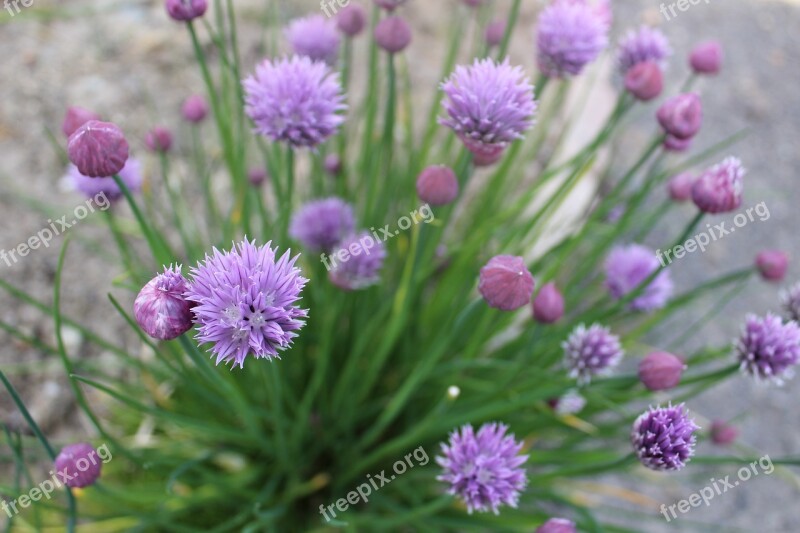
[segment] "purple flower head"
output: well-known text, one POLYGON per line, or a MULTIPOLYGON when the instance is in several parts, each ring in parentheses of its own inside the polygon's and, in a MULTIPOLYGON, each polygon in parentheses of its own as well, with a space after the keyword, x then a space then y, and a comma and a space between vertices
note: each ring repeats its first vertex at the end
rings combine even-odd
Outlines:
POLYGON ((209 109, 208 105, 204 97, 200 95, 190 95, 184 102, 182 106, 181 113, 185 120, 191 123, 200 123, 205 119, 208 113, 209 109))
POLYGON ((638 100, 646 102, 658 97, 662 92, 664 83, 662 70, 657 64, 651 61, 647 61, 638 64, 629 69, 625 76, 624 83, 626 90, 638 100))
POLYGON ((245 239, 228 252, 221 252, 216 249, 191 271, 192 278, 185 295, 186 299, 197 304, 193 307, 194 321, 198 328, 197 340, 202 343, 211 343, 211 352, 216 355, 216 364, 231 362, 241 368, 247 356, 251 354, 256 358, 279 358, 279 352, 288 348, 305 322, 307 311, 296 306, 307 280, 295 264, 299 256, 291 257, 289 250, 276 259, 277 248, 271 248, 271 242, 259 247, 245 239))
POLYGON ((459 191, 459 185, 458 180, 453 170, 443 165, 436 165, 424 169, 418 177, 416 184, 416 188, 418 196, 422 201, 434 206, 446 205, 452 202, 457 198, 459 191))
POLYGON ((75 106, 68 108, 68 109, 62 124, 62 131, 67 138, 68 138, 79 128, 88 121, 93 120, 100 121, 101 117, 95 113, 82 107, 75 106))
POLYGON ((683 372, 686 366, 682 360, 673 354, 666 352, 653 352, 641 360, 638 369, 638 376, 647 389, 654 391, 670 390, 679 384, 683 372))
POLYGON ((756 266, 764 281, 779 282, 783 280, 788 269, 789 263, 789 258, 787 254, 780 250, 763 250, 756 256, 756 266))
POLYGON ((367 16, 363 7, 357 4, 351 4, 344 7, 337 15, 337 27, 341 32, 350 37, 354 37, 360 34, 366 26, 367 16))
POLYGON ((562 416, 576 414, 583 410, 587 402, 585 398, 575 389, 571 389, 560 397, 555 399, 552 403, 552 407, 557 414, 562 416))
POLYGON ((329 257, 330 264, 329 273, 329 278, 333 284, 345 290, 360 290, 375 284, 380 280, 380 271, 387 255, 384 243, 379 239, 375 239, 371 233, 364 231, 343 239, 329 257))
POLYGON ((596 324, 587 329, 583 323, 575 328, 566 341, 561 344, 565 354, 565 366, 570 370, 570 377, 577 378, 580 383, 588 383, 593 376, 600 376, 609 374, 619 363, 623 359, 624 353, 619 338, 611 332, 609 328, 596 324))
POLYGON ((698 45, 690 52, 689 63, 694 72, 700 74, 706 74, 713 75, 719 73, 723 59, 723 50, 721 44, 715 41, 709 41, 698 45))
POLYGON ((696 441, 695 431, 699 428, 689 416, 683 405, 651 408, 637 418, 633 425, 631 440, 635 452, 642 464, 648 468, 658 471, 674 471, 682 469, 693 454, 696 441))
POLYGON ((109 177, 120 172, 129 156, 129 147, 122 131, 115 124, 91 120, 82 125, 69 137, 68 146, 68 153, 70 161, 77 167, 83 175, 94 178, 109 177))
POLYGON ((284 141, 295 147, 315 147, 335 133, 345 119, 338 113, 345 109, 339 77, 322 62, 315 62, 307 57, 295 56, 275 61, 267 60, 257 67, 255 73, 243 82, 246 95, 246 112, 255 124, 255 131, 275 141, 284 141))
POLYGON ((559 518, 551 518, 536 529, 535 533, 577 533, 575 523, 567 519, 559 518))
POLYGON ((561 1, 548 6, 539 14, 537 40, 537 60, 540 70, 545 76, 559 78, 580 74, 587 65, 595 60, 608 44, 608 25, 598 13, 583 3, 561 1))
POLYGON ((101 475, 102 461, 94 447, 88 443, 82 442, 64 446, 54 461, 55 472, 64 473, 68 476, 64 478, 64 483, 71 488, 82 488, 93 485, 101 475))
POLYGON ((780 317, 770 313, 762 318, 752 314, 748 315, 740 336, 734 346, 741 370, 758 379, 770 380, 779 385, 783 383, 784 378, 791 378, 794 372, 793 367, 800 362, 800 326, 794 321, 783 323, 780 317))
MULTIPOLYGON (((605 284, 613 299, 618 300, 637 288, 651 276, 660 267, 660 263, 654 251, 644 246, 636 244, 625 246, 618 246, 612 249, 605 263, 606 280, 605 284)), ((641 294, 628 303, 628 308, 634 311, 650 311, 664 307, 672 294, 673 286, 669 272, 666 269, 659 273, 641 294)))
POLYGON ((452 129, 471 151, 504 149, 510 142, 523 137, 523 133, 533 125, 536 108, 532 86, 520 66, 511 67, 507 59, 499 64, 491 59, 477 59, 470 67, 458 66, 453 74, 441 86, 447 97, 443 104, 448 117, 439 119, 439 123, 452 129))
POLYGON ((730 157, 706 171, 696 181, 692 189, 692 198, 697 207, 703 212, 714 214, 729 212, 738 209, 741 205, 743 197, 743 179, 746 174, 746 170, 739 159, 734 157, 730 157))
POLYGON ((698 133, 702 125, 703 114, 700 96, 695 93, 684 93, 673 97, 664 102, 657 112, 657 120, 667 134, 681 140, 691 139, 698 133))
POLYGON ((782 306, 792 320, 796 321, 800 321, 800 283, 798 283, 781 293, 781 302, 782 306))
POLYGON ((315 61, 322 61, 331 65, 337 61, 340 47, 340 37, 335 21, 319 14, 292 20, 285 30, 285 35, 290 44, 294 54, 308 57, 315 61))
POLYGON ((254 167, 249 169, 248 174, 248 181, 252 186, 256 187, 260 187, 268 178, 268 173, 265 168, 259 167, 254 167))
POLYGON ((188 283, 181 273, 181 266, 165 268, 163 273, 159 274, 143 287, 134 302, 134 316, 140 327, 151 337, 161 340, 170 340, 176 338, 192 328, 191 304, 184 296, 188 283))
POLYGON ((498 423, 488 423, 481 426, 476 435, 471 425, 466 425, 451 433, 448 444, 442 444, 442 455, 436 457, 437 462, 444 470, 436 479, 449 484, 448 493, 460 497, 465 503, 470 514, 474 511, 499 513, 500 505, 507 505, 513 508, 517 507, 520 493, 527 486, 527 475, 522 465, 527 461, 528 455, 519 455, 524 443, 516 441, 513 434, 507 435, 508 426, 498 423))
POLYGON ((690 172, 683 172, 671 177, 668 182, 668 191, 671 199, 677 202, 684 202, 690 200, 692 196, 692 189, 695 182, 695 176, 690 172))
POLYGON ((525 263, 524 258, 518 256, 500 255, 492 258, 480 271, 478 290, 490 307, 505 311, 513 311, 529 304, 535 288, 535 282, 525 263))
POLYGON ((204 15, 207 9, 207 0, 166 0, 165 4, 168 13, 170 17, 177 21, 189 21, 204 15))
POLYGON ((375 0, 375 3, 382 8, 390 12, 394 11, 394 10, 407 2, 409 0, 375 0))
POLYGON ((408 47, 412 39, 412 35, 411 28, 404 18, 397 16, 391 16, 384 19, 377 24, 374 31, 374 36, 377 43, 381 48, 388 52, 393 54, 398 53, 408 47))
POLYGON ((491 22, 487 27, 485 31, 485 37, 487 44, 491 47, 498 46, 501 44, 506 32, 507 22, 505 19, 498 19, 491 22))
MULTIPOLYGON (((64 179, 70 187, 83 194, 90 199, 100 196, 105 196, 109 201, 113 202, 122 198, 123 194, 113 177, 94 178, 83 175, 74 165, 70 165, 64 179)), ((124 167, 118 172, 118 176, 132 193, 138 192, 141 188, 143 181, 140 162, 134 158, 130 158, 126 162, 124 167)))
POLYGON ((294 215, 291 220, 289 232, 291 237, 313 252, 329 251, 344 238, 353 232, 355 224, 352 206, 340 198, 332 197, 306 203, 294 215))
POLYGON ((148 149, 153 152, 167 153, 172 147, 173 139, 171 131, 165 127, 161 126, 158 126, 153 128, 150 132, 148 132, 145 138, 145 143, 148 149))
POLYGON ((331 176, 337 176, 342 173, 343 165, 341 159, 338 155, 333 153, 327 155, 324 161, 324 167, 326 172, 331 176))
POLYGON ((659 30, 643 25, 639 30, 631 30, 619 41, 617 57, 620 70, 624 74, 635 65, 644 62, 651 61, 659 65, 663 70, 666 66, 667 59, 673 54, 667 37, 659 30))
POLYGON ((564 298, 554 283, 550 282, 542 287, 534 300, 532 305, 533 311, 533 315, 536 321, 543 324, 551 324, 560 320, 564 316, 565 303, 564 298))

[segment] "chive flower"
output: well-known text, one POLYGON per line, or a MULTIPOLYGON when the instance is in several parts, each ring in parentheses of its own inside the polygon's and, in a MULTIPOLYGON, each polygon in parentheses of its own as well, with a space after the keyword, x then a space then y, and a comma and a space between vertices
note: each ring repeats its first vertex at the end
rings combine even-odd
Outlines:
POLYGON ((83 175, 94 178, 109 177, 121 171, 129 156, 129 146, 120 128, 114 124, 95 120, 90 120, 75 130, 69 138, 67 151, 70 160, 83 175))
MULTIPOLYGON (((90 199, 103 195, 111 202, 117 201, 123 197, 123 193, 113 177, 93 178, 82 174, 75 165, 69 165, 64 180, 68 186, 90 199)), ((125 165, 117 174, 132 194, 140 191, 144 180, 139 160, 131 158, 126 161, 125 165)))
MULTIPOLYGON (((605 270, 606 278, 605 285, 613 299, 618 300, 635 290, 660 268, 660 263, 654 251, 644 246, 636 244, 625 246, 617 246, 612 249, 605 262, 605 270)), ((636 298, 632 299, 627 305, 631 311, 652 311, 664 307, 673 293, 673 285, 668 269, 663 269, 636 298)))
POLYGON ((740 336, 734 346, 737 358, 743 372, 760 380, 769 380, 779 385, 794 375, 794 368, 800 361, 800 327, 796 322, 792 321, 785 323, 776 315, 768 313, 764 318, 751 314, 747 316, 740 336))
POLYGON ((165 268, 163 272, 152 279, 142 288, 134 302, 134 317, 141 328, 151 337, 161 340, 169 340, 177 338, 192 327, 191 304, 184 296, 188 284, 181 272, 181 266, 165 268))
POLYGON ((570 377, 575 378, 582 384, 590 382, 592 377, 607 375, 620 363, 624 354, 619 338, 611 333, 610 329, 599 324, 594 324, 588 328, 583 324, 579 324, 572 332, 562 346, 564 353, 564 364, 569 371, 570 377))
POLYGON ((286 37, 294 54, 308 57, 315 61, 321 61, 331 65, 335 64, 338 58, 340 46, 340 37, 335 20, 330 19, 321 14, 318 14, 292 20, 284 31, 286 37))
POLYGON ((676 471, 682 469, 694 454, 696 440, 695 431, 699 428, 686 410, 683 403, 677 406, 659 407, 651 408, 637 418, 633 425, 631 436, 633 448, 640 462, 649 469, 660 471, 676 471))
POLYGON ((561 1, 547 6, 539 15, 537 27, 537 61, 539 68, 544 75, 551 78, 563 78, 580 74, 587 65, 596 60, 608 43, 608 26, 599 13, 583 3, 561 1))
POLYGON ((618 46, 617 59, 620 70, 624 74, 637 64, 650 61, 660 66, 662 70, 665 69, 667 60, 673 53, 667 37, 659 30, 647 26, 643 26, 636 30, 631 30, 620 39, 618 46))
POLYGON ((329 251, 346 237, 353 233, 355 222, 352 206, 336 196, 309 202, 302 206, 291 219, 289 233, 291 237, 313 252, 329 251))

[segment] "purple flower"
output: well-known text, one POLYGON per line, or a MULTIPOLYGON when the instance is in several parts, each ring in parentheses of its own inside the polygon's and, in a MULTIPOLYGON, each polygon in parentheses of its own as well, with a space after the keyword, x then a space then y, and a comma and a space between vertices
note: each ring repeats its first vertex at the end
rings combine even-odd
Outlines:
POLYGON ((642 464, 648 468, 659 471, 673 471, 682 469, 693 454, 696 441, 695 430, 700 429, 689 416, 684 404, 677 406, 651 408, 637 418, 633 425, 631 440, 635 452, 642 464))
POLYGON ((82 442, 64 446, 54 461, 55 471, 59 473, 59 478, 68 486, 72 488, 82 488, 93 485, 101 475, 102 460, 93 446, 88 443, 82 442), (64 478, 61 473, 67 474, 64 478))
MULTIPOLYGON (((612 249, 605 263, 606 280, 605 284, 613 299, 618 300, 636 289, 660 268, 660 263, 655 253, 650 248, 636 244, 625 246, 618 246, 612 249)), ((664 307, 672 294, 673 286, 668 270, 664 269, 650 283, 641 294, 628 303, 628 308, 634 311, 650 311, 664 307)))
POLYGON ((613 14, 611 6, 611 0, 554 0, 554 2, 559 2, 584 6, 591 10, 603 23, 608 28, 610 28, 613 22, 613 14))
POLYGON ((163 273, 159 274, 143 287, 134 302, 134 316, 140 327, 151 337, 161 340, 169 340, 177 338, 192 327, 191 304, 184 296, 188 283, 181 273, 181 266, 165 268, 163 273))
POLYGON ((259 167, 254 167, 249 169, 248 174, 248 181, 252 186, 256 187, 260 187, 268 178, 268 173, 266 169, 259 167))
POLYGON ((800 328, 796 322, 791 321, 784 324, 779 316, 769 313, 762 318, 752 314, 748 315, 740 337, 735 344, 735 349, 742 371, 759 379, 771 380, 777 384, 782 384, 784 378, 791 378, 794 372, 792 368, 800 362, 800 328))
POLYGON ((192 123, 199 123, 203 121, 207 115, 209 110, 208 105, 204 97, 200 95, 192 95, 187 97, 182 106, 181 113, 185 120, 192 123))
POLYGON ((535 533, 577 533, 575 523, 567 519, 559 518, 551 518, 535 530, 535 533))
POLYGON ((367 16, 363 7, 357 4, 351 4, 344 7, 337 15, 337 27, 341 32, 350 37, 354 37, 360 34, 363 30, 367 21, 367 16))
POLYGON ((434 165, 423 170, 417 179, 416 188, 418 196, 422 201, 434 206, 446 205, 452 202, 457 198, 459 191, 459 184, 456 176, 453 170, 443 165, 434 165))
POLYGON ((344 238, 353 232, 355 224, 352 206, 340 198, 331 197, 306 203, 292 218, 289 231, 291 237, 299 242, 308 249, 315 252, 329 251, 344 238))
POLYGON ((662 70, 656 63, 649 61, 637 64, 627 71, 624 82, 626 90, 638 100, 643 101, 649 101, 659 96, 662 92, 664 83, 662 70))
POLYGON ((580 74, 587 65, 595 60, 608 44, 608 26, 599 13, 581 2, 557 2, 545 8, 539 16, 537 39, 537 61, 540 69, 545 76, 558 78, 580 74))
POLYGON ((508 426, 498 423, 487 423, 480 428, 476 435, 471 425, 466 425, 451 433, 448 444, 442 444, 442 455, 436 457, 437 462, 443 469, 443 473, 436 478, 449 484, 448 493, 460 497, 465 503, 470 514, 474 511, 499 513, 499 506, 506 505, 517 508, 520 493, 527 486, 527 475, 522 465, 527 461, 528 455, 519 455, 524 443, 516 441, 513 434, 507 435, 508 426))
POLYGON ((68 108, 68 109, 62 124, 62 131, 67 138, 68 138, 79 128, 88 121, 94 120, 98 121, 102 118, 95 113, 82 107, 75 106, 68 108))
POLYGON ((683 372, 686 367, 683 361, 676 356, 667 352, 652 352, 640 362, 638 369, 638 376, 647 389, 654 391, 670 390, 679 384, 683 372))
POLYGON ((387 254, 384 243, 380 240, 375 238, 371 233, 364 231, 343 239, 329 257, 330 267, 326 262, 325 266, 329 268, 329 278, 333 284, 345 290, 360 290, 375 284, 380 280, 380 272, 387 254))
POLYGON ((507 24, 506 19, 497 19, 488 24, 485 31, 485 38, 487 43, 490 47, 499 46, 502 42, 506 32, 507 24))
POLYGON ((542 287, 534 300, 532 305, 533 311, 533 315, 536 321, 543 324, 552 324, 560 320, 564 316, 565 302, 563 297, 554 283, 550 282, 542 287))
POLYGON ((699 95, 695 93, 685 93, 672 97, 663 103, 657 112, 657 120, 668 136, 672 136, 680 140, 688 140, 695 136, 701 128, 703 116, 702 105, 699 95))
POLYGON ((738 429, 732 425, 720 420, 714 420, 711 425, 710 432, 711 439, 714 444, 720 446, 726 446, 732 444, 738 436, 738 429))
POLYGON ((783 280, 788 269, 789 263, 789 258, 787 254, 780 250, 763 250, 756 256, 756 267, 764 280, 772 282, 778 282, 783 280))
POLYGON ((535 282, 525 263, 524 258, 518 256, 504 255, 499 255, 492 258, 480 271, 478 290, 490 307, 505 311, 511 311, 521 308, 529 303, 534 292, 535 282))
POLYGON ((532 86, 520 66, 512 67, 507 60, 499 64, 490 59, 477 59, 470 67, 458 66, 453 74, 441 86, 447 97, 443 104, 448 117, 439 119, 439 123, 452 129, 471 151, 496 150, 502 151, 512 141, 522 138, 524 132, 532 126, 536 107, 532 86))
POLYGON ((587 402, 585 398, 580 395, 578 391, 574 389, 570 389, 560 397, 554 400, 552 406, 556 413, 562 416, 576 414, 583 410, 587 402))
POLYGON ((412 34, 410 26, 402 17, 396 16, 392 16, 384 19, 377 24, 374 31, 374 36, 377 43, 381 48, 388 52, 393 54, 398 53, 408 47, 412 39, 412 34))
POLYGON ((69 137, 68 146, 68 153, 70 161, 77 167, 83 175, 94 178, 109 177, 120 172, 129 156, 129 147, 122 131, 115 124, 91 120, 82 125, 69 137))
POLYGON ((325 170, 329 175, 334 176, 338 176, 342 172, 343 166, 342 162, 340 158, 337 154, 332 153, 327 155, 324 161, 324 166, 325 170))
POLYGON ((696 74, 706 74, 713 75, 719 73, 723 58, 723 50, 721 44, 715 41, 709 41, 698 45, 690 52, 689 62, 691 67, 696 74))
POLYGON ((275 61, 267 60, 257 67, 255 73, 243 82, 246 95, 246 112, 254 122, 256 132, 275 141, 284 141, 295 147, 315 147, 335 133, 344 120, 339 112, 345 109, 338 74, 332 73, 325 63, 313 61, 307 57, 296 56, 275 61))
POLYGON ((668 182, 668 191, 671 199, 677 202, 684 202, 690 200, 692 196, 692 189, 695 182, 695 176, 690 172, 683 172, 671 177, 668 182))
POLYGON ((271 242, 259 247, 245 239, 228 252, 221 252, 216 249, 191 271, 192 279, 186 292, 186 299, 197 304, 193 307, 194 321, 198 328, 197 340, 202 343, 212 343, 211 352, 216 355, 216 364, 232 362, 241 368, 250 353, 256 358, 279 358, 279 352, 288 348, 305 322, 307 311, 296 306, 307 280, 295 264, 299 256, 291 257, 289 250, 276 260, 276 249, 271 248, 271 242))
MULTIPOLYGON (((64 179, 70 187, 83 194, 88 198, 95 198, 99 195, 105 196, 108 200, 113 202, 122 198, 123 194, 113 177, 94 178, 83 175, 74 165, 69 165, 64 179)), ((132 193, 138 192, 141 188, 143 181, 140 162, 134 158, 130 158, 126 162, 124 167, 118 172, 118 176, 132 193)))
POLYGON ((170 17, 177 21, 189 21, 204 15, 207 9, 207 0, 166 0, 165 4, 168 13, 170 17))
POLYGON ((697 207, 703 212, 714 214, 729 212, 738 209, 741 205, 743 197, 743 179, 746 174, 746 170, 739 159, 734 157, 728 157, 722 162, 705 171, 696 181, 692 189, 692 198, 697 207))
POLYGON ((337 61, 340 47, 340 37, 335 21, 319 14, 292 20, 285 30, 285 35, 290 44, 294 54, 308 57, 315 61, 322 61, 332 65, 337 61))
POLYGON ((666 37, 661 31, 647 26, 643 26, 637 30, 630 30, 619 42, 617 55, 619 66, 623 74, 637 64, 644 62, 651 61, 659 65, 663 70, 666 66, 666 61, 672 55, 672 50, 666 37))
POLYGON ((170 130, 162 126, 156 126, 145 136, 145 143, 148 149, 153 152, 157 152, 166 153, 171 149, 173 141, 172 134, 170 130))
POLYGON ((781 303, 784 309, 788 313, 790 318, 795 321, 800 321, 800 283, 798 283, 781 293, 781 303))
POLYGON ((609 328, 596 324, 587 329, 583 323, 575 328, 566 341, 561 344, 565 355, 565 366, 570 370, 570 377, 577 378, 580 383, 588 383, 593 376, 600 376, 609 374, 619 363, 623 359, 624 353, 619 338, 610 332, 609 328))

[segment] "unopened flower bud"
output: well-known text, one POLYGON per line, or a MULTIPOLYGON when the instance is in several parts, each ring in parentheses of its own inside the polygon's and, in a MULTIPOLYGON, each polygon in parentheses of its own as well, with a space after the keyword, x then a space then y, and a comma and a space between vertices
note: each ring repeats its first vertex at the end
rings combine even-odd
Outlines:
POLYGON ((783 280, 787 271, 789 262, 788 256, 785 252, 778 250, 765 250, 758 254, 756 260, 756 266, 763 279, 767 281, 778 282, 783 280))
POLYGON ((70 136, 68 143, 68 155, 71 162, 77 167, 81 174, 90 177, 109 177, 115 175, 124 167, 129 155, 129 147, 123 133, 115 124, 92 120, 85 123, 70 136))
POLYGON ((163 273, 158 275, 145 285, 140 292, 134 302, 134 316, 140 327, 151 337, 161 340, 170 340, 178 337, 187 331, 192 327, 192 304, 183 296, 187 289, 187 282, 180 272, 180 267, 166 268, 163 273))
POLYGON ((674 355, 666 352, 655 352, 650 354, 641 361, 639 365, 638 375, 645 387, 652 391, 659 391, 672 389, 679 384, 683 372, 686 367, 683 361, 674 355))
POLYGON ((726 446, 732 444, 738 436, 739 432, 736 427, 720 420, 716 420, 711 423, 710 433, 711 439, 714 444, 722 446, 726 446))
POLYGON ((723 58, 723 52, 721 44, 715 41, 698 44, 690 53, 689 62, 692 69, 699 74, 716 74, 720 71, 723 58))
POLYGON ((192 123, 200 123, 205 119, 208 113, 209 109, 208 105, 204 97, 200 95, 192 95, 187 97, 182 106, 182 114, 185 120, 192 123))
POLYGON ((190 21, 204 15, 207 9, 207 0, 166 0, 165 5, 169 16, 175 20, 181 22, 190 21))
POLYGON ((664 83, 662 70, 657 63, 650 61, 637 64, 627 71, 624 82, 626 90, 634 96, 637 100, 644 101, 649 101, 659 96, 663 89, 664 83))
POLYGON ((102 462, 93 446, 88 443, 83 442, 68 445, 63 448, 55 459, 54 465, 56 472, 67 474, 62 481, 71 488, 83 488, 94 484, 100 476, 102 462))
POLYGON ((459 191, 459 186, 457 178, 453 170, 448 167, 441 165, 429 167, 422 171, 417 180, 416 187, 419 198, 424 202, 434 206, 439 206, 448 204, 452 202, 457 198, 459 191))
POLYGON ((702 122, 703 117, 701 100, 698 94, 694 93, 684 93, 668 99, 659 109, 657 113, 657 119, 664 130, 669 134, 681 140, 689 139, 695 136, 699 132, 702 122))
POLYGON ((542 287, 533 302, 533 314, 536 321, 545 324, 551 324, 556 322, 563 317, 565 304, 564 299, 554 283, 550 282, 542 287))
POLYGON ((166 153, 171 149, 173 141, 172 133, 166 128, 161 126, 157 126, 147 133, 145 140, 145 144, 150 151, 160 153, 166 153))
POLYGON ((511 311, 521 308, 529 303, 533 293, 535 284, 533 277, 528 270, 523 258, 509 255, 500 255, 492 258, 480 271, 479 291, 490 307, 506 311, 511 311))
POLYGON ((384 19, 376 26, 374 35, 377 43, 381 48, 392 54, 400 52, 410 44, 412 37, 411 29, 409 25, 403 18, 396 16, 392 16, 384 19))
POLYGON ((100 120, 100 116, 91 111, 81 107, 73 106, 68 109, 62 124, 62 131, 68 139, 78 128, 79 128, 88 121, 93 120, 100 120))

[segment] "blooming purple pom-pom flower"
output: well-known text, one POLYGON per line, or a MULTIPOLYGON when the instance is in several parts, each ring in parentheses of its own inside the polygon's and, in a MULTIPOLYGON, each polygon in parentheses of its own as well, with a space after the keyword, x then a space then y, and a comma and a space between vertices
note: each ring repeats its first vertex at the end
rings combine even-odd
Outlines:
POLYGON ((524 258, 518 256, 504 255, 498 255, 489 260, 480 272, 478 290, 490 307, 505 311, 511 311, 521 308, 529 303, 534 292, 535 282, 525 263, 524 258))
MULTIPOLYGON (((82 175, 75 165, 69 165, 64 179, 70 187, 83 194, 90 199, 94 199, 99 196, 103 196, 113 203, 123 197, 123 194, 113 177, 95 178, 82 175)), ((131 158, 126 161, 125 165, 117 174, 132 194, 141 190, 143 179, 140 162, 136 158, 131 158)))
POLYGON ((387 254, 384 243, 366 231, 352 235, 342 240, 337 247, 324 262, 329 271, 329 278, 333 284, 345 290, 359 290, 375 284, 380 280, 380 272, 387 254))
POLYGON ((180 22, 187 21, 203 16, 207 9, 207 0, 166 0, 165 4, 169 16, 175 20, 180 22))
POLYGON ((672 471, 679 470, 684 467, 694 453, 694 448, 696 441, 695 431, 699 428, 689 416, 683 404, 676 406, 651 408, 637 418, 633 425, 631 440, 635 452, 641 463, 648 468, 658 471, 672 471))
POLYGON ((474 511, 499 513, 500 505, 507 505, 516 509, 520 493, 527 486, 527 475, 522 465, 527 461, 528 455, 519 455, 524 443, 516 441, 513 434, 506 435, 508 426, 498 423, 486 423, 475 434, 471 425, 466 425, 451 433, 448 444, 442 444, 442 455, 435 458, 437 462, 443 469, 443 473, 436 478, 449 484, 448 493, 460 497, 465 503, 470 514, 474 511))
POLYGON ((567 519, 561 518, 551 518, 536 529, 535 533, 577 533, 575 523, 567 519))
POLYGON ((565 356, 565 366, 570 370, 570 377, 577 378, 580 383, 588 383, 592 377, 606 375, 618 365, 623 358, 624 354, 619 338, 611 332, 609 328, 596 324, 587 329, 584 324, 579 324, 562 344, 565 356))
POLYGON ((94 178, 109 177, 119 172, 124 166, 129 156, 129 146, 122 131, 115 124, 93 120, 90 120, 82 125, 69 137, 68 146, 68 155, 70 160, 79 170, 83 175, 94 178))
POLYGON ((82 442, 68 445, 62 448, 54 463, 55 471, 59 473, 59 477, 69 488, 82 488, 93 485, 101 475, 102 461, 94 447, 88 443, 82 442))
POLYGON ((187 282, 181 272, 181 266, 165 268, 163 273, 159 274, 143 287, 134 302, 134 316, 138 324, 149 336, 161 340, 170 340, 176 338, 192 328, 192 315, 191 310, 192 304, 183 296, 187 289, 187 282))
POLYGON ((284 31, 286 37, 290 44, 293 51, 296 55, 308 57, 315 61, 322 61, 332 65, 337 61, 340 47, 340 35, 334 20, 320 14, 292 20, 284 31))
POLYGON ((276 258, 276 249, 271 248, 271 242, 259 247, 245 239, 230 251, 222 252, 216 249, 191 271, 192 279, 186 292, 186 299, 196 304, 192 309, 195 323, 198 327, 197 341, 212 344, 210 352, 216 355, 216 364, 231 362, 241 368, 247 356, 251 354, 256 358, 279 358, 279 352, 288 348, 297 335, 296 331, 303 327, 308 313, 297 305, 302 290, 308 281, 295 264, 299 256, 291 257, 288 249, 280 258, 276 258))
POLYGON ((781 293, 781 303, 784 309, 792 320, 796 321, 800 321, 800 283, 797 283, 781 293))
POLYGON ((495 150, 502 151, 510 142, 523 137, 523 133, 532 126, 536 107, 532 86, 520 67, 510 65, 508 60, 498 64, 491 59, 476 59, 471 66, 458 66, 455 71, 441 86, 447 97, 442 104, 448 116, 439 119, 439 123, 452 129, 473 153, 495 150))
POLYGON ((661 31, 647 26, 643 26, 637 30, 630 30, 619 42, 617 57, 619 66, 623 74, 637 64, 644 62, 651 61, 657 64, 664 70, 667 59, 671 56, 672 50, 666 37, 661 31))
POLYGON ((345 119, 338 113, 345 109, 339 76, 331 71, 324 62, 315 62, 303 55, 274 61, 266 60, 256 68, 255 74, 243 81, 246 97, 246 112, 254 122, 256 132, 275 141, 284 141, 295 147, 315 147, 335 133, 345 119))
POLYGON ((62 131, 68 139, 77 129, 90 120, 101 120, 101 117, 92 111, 78 106, 73 106, 68 109, 62 124, 62 131))
POLYGON ((702 125, 703 114, 700 96, 695 93, 685 93, 674 96, 663 103, 657 112, 657 120, 667 134, 680 140, 690 139, 698 133, 702 125))
POLYGON ((582 3, 566 2, 557 2, 545 8, 539 16, 537 27, 537 63, 544 76, 560 78, 580 74, 587 65, 595 60, 608 44, 608 26, 605 20, 594 10, 582 3))
POLYGON ((306 203, 295 214, 292 218, 289 231, 290 236, 313 252, 329 251, 343 239, 351 234, 354 230, 355 222, 352 206, 340 198, 331 197, 306 203))
MULTIPOLYGON (((655 252, 644 246, 636 244, 625 246, 618 246, 612 249, 605 263, 606 280, 605 284, 612 298, 618 300, 636 289, 661 267, 655 252)), ((664 269, 650 283, 641 294, 628 303, 628 308, 635 311, 650 311, 664 307, 672 294, 673 286, 668 270, 664 269)))
POLYGON ((704 172, 695 182, 692 189, 692 198, 697 207, 703 212, 714 214, 729 212, 738 209, 741 205, 743 198, 743 179, 746 174, 746 170, 739 159, 734 157, 728 157, 723 161, 704 172))
POLYGON ((735 345, 735 349, 742 371, 759 379, 770 380, 779 385, 783 383, 784 378, 791 378, 794 372, 793 367, 800 362, 800 326, 794 321, 784 323, 779 316, 769 313, 762 318, 752 314, 748 315, 740 336, 735 345))

